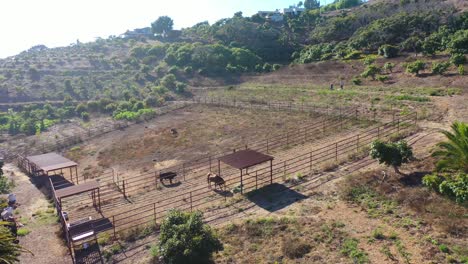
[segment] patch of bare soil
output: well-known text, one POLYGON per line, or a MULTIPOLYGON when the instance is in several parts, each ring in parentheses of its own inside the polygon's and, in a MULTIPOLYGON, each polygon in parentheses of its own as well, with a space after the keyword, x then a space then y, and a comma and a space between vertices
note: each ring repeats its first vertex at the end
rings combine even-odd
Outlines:
POLYGON ((71 263, 71 259, 68 253, 68 250, 60 234, 60 226, 57 222, 57 218, 52 204, 50 204, 45 193, 49 190, 42 183, 33 184, 28 176, 23 173, 15 166, 11 164, 6 164, 3 171, 15 182, 15 187, 12 192, 16 194, 19 205, 15 211, 15 217, 24 225, 23 229, 31 231, 30 233, 19 238, 20 244, 27 249, 31 251, 34 255, 23 253, 20 257, 20 263, 56 264, 71 263))

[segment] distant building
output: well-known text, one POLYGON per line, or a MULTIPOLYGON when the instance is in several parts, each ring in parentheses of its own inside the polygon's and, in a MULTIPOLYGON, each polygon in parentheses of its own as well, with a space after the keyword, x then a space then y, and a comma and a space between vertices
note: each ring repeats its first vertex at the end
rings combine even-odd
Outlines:
POLYGON ((284 20, 284 16, 295 16, 299 15, 307 9, 298 7, 293 6, 288 7, 290 8, 285 8, 281 11, 278 10, 274 11, 258 11, 258 15, 270 21, 277 22, 281 22, 284 20))
POLYGON ((284 18, 280 11, 278 10, 274 11, 258 11, 258 15, 268 20, 275 22, 280 22, 284 20, 284 18))
POLYGON ((295 16, 299 15, 306 10, 305 9, 305 8, 296 7, 292 6, 293 7, 285 8, 283 10, 283 15, 295 16))
POLYGON ((128 30, 124 33, 119 36, 121 36, 125 38, 144 37, 150 37, 155 35, 152 32, 150 27, 145 27, 147 28, 139 28, 129 31, 131 30, 128 30))

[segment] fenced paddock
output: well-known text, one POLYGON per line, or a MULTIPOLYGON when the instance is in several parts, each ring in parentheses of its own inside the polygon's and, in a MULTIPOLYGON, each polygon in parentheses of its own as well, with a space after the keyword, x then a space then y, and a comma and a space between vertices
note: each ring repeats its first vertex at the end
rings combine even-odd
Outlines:
MULTIPOLYGON (((288 159, 273 163, 273 178, 270 177, 269 166, 257 166, 245 176, 243 189, 244 193, 252 191, 273 183, 284 183, 288 181, 291 175, 307 175, 313 170, 322 171, 331 163, 336 165, 351 159, 365 149, 375 139, 387 139, 398 133, 402 133, 414 127, 416 120, 416 114, 412 114, 398 118, 394 121, 368 129, 354 136, 345 138, 288 159)), ((207 212, 206 217, 211 217, 216 211, 217 204, 222 203, 229 204, 229 193, 218 192, 208 189, 206 184, 202 184, 170 196, 169 191, 156 197, 125 206, 125 210, 117 213, 107 213, 105 208, 103 215, 112 225, 106 224, 109 232, 116 237, 125 236, 125 232, 137 228, 141 228, 149 225, 155 228, 168 211, 173 208, 184 210, 201 210, 207 212)), ((223 176, 226 180, 226 185, 229 190, 239 187, 239 178, 237 170, 226 172, 223 176)), ((102 222, 101 218, 96 220, 98 222, 102 222)))
MULTIPOLYGON (((186 186, 192 187, 205 180, 206 173, 214 169, 217 158, 233 151, 233 148, 228 150, 199 159, 185 162, 179 165, 166 168, 163 170, 152 170, 139 174, 123 175, 108 171, 98 177, 104 187, 102 198, 104 206, 107 204, 111 207, 122 204, 129 203, 123 197, 127 198, 131 197, 131 200, 137 202, 138 200, 148 198, 148 192, 162 187, 159 181, 159 174, 166 172, 177 172, 179 179, 183 180, 182 189, 186 186), (139 193, 144 193, 144 197, 139 197, 139 193)), ((350 129, 355 125, 363 122, 355 119, 355 111, 351 110, 349 113, 343 112, 339 116, 331 115, 331 110, 328 115, 319 115, 312 124, 296 128, 279 135, 261 140, 251 142, 245 145, 240 145, 234 149, 242 149, 247 148, 270 154, 282 152, 300 145, 305 146, 314 143, 319 139, 350 129)), ((73 203, 73 208, 79 208, 81 202, 76 200, 73 203)), ((170 188, 166 191, 174 192, 176 188, 170 188)))

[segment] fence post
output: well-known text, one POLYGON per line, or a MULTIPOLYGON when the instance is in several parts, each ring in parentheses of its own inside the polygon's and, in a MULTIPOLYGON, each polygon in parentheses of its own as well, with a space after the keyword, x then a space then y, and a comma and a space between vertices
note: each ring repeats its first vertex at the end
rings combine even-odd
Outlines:
POLYGON ((269 140, 267 137, 267 146, 266 144, 267 148, 267 153, 269 153, 269 140))
POLYGON ((360 151, 359 150, 359 143, 360 137, 358 133, 357 137, 356 152, 360 151))
POLYGON ((156 211, 156 203, 153 203, 154 215, 154 220, 156 225, 157 220, 156 216, 157 218, 156 211))
POLYGON ((116 239, 116 231, 115 220, 115 216, 112 216, 112 220, 113 230, 114 239, 116 239))
POLYGON ((286 145, 289 146, 289 132, 287 132, 286 137, 286 145))
POLYGON ((338 152, 338 142, 336 142, 335 151, 335 159, 337 162, 338 152))
POLYGON ((192 192, 190 192, 190 203, 191 213, 193 211, 192 198, 192 192))
POLYGON ((212 167, 211 156, 209 156, 209 169, 211 173, 212 171, 212 167))
POLYGON ((398 117, 397 124, 397 130, 399 134, 400 131, 400 120, 398 117))
POLYGON ((185 163, 184 162, 182 166, 183 168, 182 167, 183 170, 182 172, 183 174, 184 181, 186 181, 186 179, 185 175, 186 177, 185 172, 185 163))
POLYGON ((286 176, 286 161, 284 161, 283 172, 284 170, 284 176, 286 176))
POLYGON ((156 188, 158 185, 158 180, 157 171, 155 171, 155 182, 156 188))
POLYGON ((126 193, 125 179, 124 181, 123 179, 123 189, 124 197, 127 198, 126 193))
POLYGON ((378 128, 378 139, 380 139, 380 125, 378 128))
POLYGON ((313 163, 312 165, 313 159, 313 151, 311 151, 310 154, 309 166, 309 170, 312 171, 312 167, 313 163))
POLYGON ((256 171, 256 176, 255 174, 256 180, 256 189, 258 189, 258 171, 256 171))

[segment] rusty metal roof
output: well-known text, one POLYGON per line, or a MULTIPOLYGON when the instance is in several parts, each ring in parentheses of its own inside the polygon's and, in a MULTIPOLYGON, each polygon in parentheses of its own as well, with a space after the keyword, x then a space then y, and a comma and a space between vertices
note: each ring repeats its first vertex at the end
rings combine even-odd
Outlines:
POLYGON ((274 159, 273 157, 250 149, 242 150, 224 156, 217 159, 235 168, 239 169, 243 169, 251 167, 274 159))
POLYGON ((51 153, 43 154, 42 155, 28 156, 27 159, 30 162, 34 164, 45 172, 61 169, 66 168, 77 166, 78 164, 54 152, 51 153))
POLYGON ((79 194, 97 189, 99 189, 99 183, 96 181, 92 181, 82 184, 76 185, 58 190, 57 190, 55 194, 57 199, 63 198, 79 194))

